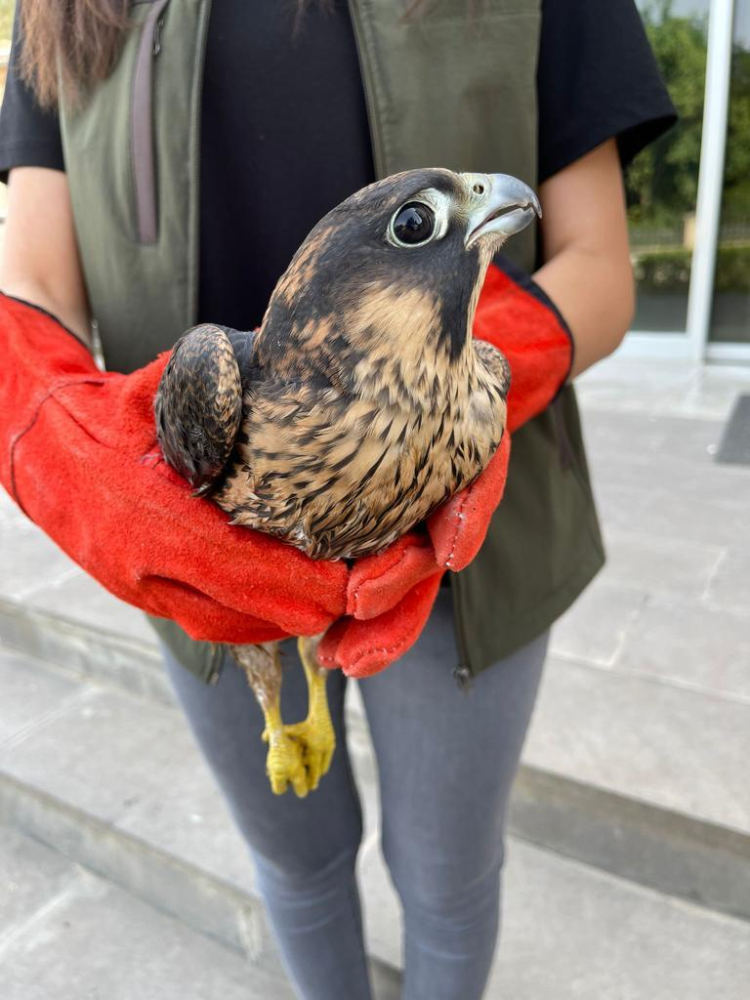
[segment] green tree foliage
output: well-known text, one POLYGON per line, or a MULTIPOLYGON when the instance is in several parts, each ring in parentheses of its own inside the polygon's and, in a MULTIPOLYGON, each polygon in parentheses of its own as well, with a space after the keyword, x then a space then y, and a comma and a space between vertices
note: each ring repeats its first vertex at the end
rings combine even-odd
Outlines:
MULTIPOLYGON (((627 188, 631 219, 635 224, 664 225, 678 221, 686 214, 695 210, 697 195, 706 65, 708 24, 706 16, 678 16, 673 13, 673 0, 651 0, 641 11, 647 32, 663 75, 680 116, 679 124, 635 159, 628 173, 627 188)), ((750 52, 738 45, 734 46, 724 196, 724 218, 747 218, 750 214, 750 52)))
POLYGON ((12 34, 12 27, 15 4, 15 0, 0 0, 0 41, 4 40, 9 41, 12 34))
POLYGON ((698 179, 706 64, 707 30, 706 18, 675 16, 672 11, 672 0, 653 0, 641 12, 650 41, 666 83, 680 116, 679 124, 635 159, 628 173, 627 183, 631 221, 662 225, 675 221, 695 208, 698 179))
POLYGON ((724 184, 723 217, 727 220, 738 218, 745 220, 750 219, 750 52, 736 44, 733 50, 727 149, 724 184))

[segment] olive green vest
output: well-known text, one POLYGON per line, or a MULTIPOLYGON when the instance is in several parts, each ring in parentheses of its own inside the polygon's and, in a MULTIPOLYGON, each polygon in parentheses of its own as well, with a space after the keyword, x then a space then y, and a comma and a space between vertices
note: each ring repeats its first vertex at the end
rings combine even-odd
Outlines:
MULTIPOLYGON (((63 142, 83 269, 108 368, 131 371, 167 348, 197 320, 200 108, 203 61, 211 0, 142 0, 131 5, 135 24, 113 73, 79 110, 61 109, 63 142)), ((511 173, 535 187, 537 156, 536 69, 542 0, 485 0, 472 15, 465 0, 437 0, 420 19, 404 19, 405 0, 350 0, 378 177, 408 168, 440 166, 462 171, 511 173)), ((588 477, 573 388, 567 387, 553 406, 514 435, 508 486, 482 551, 470 566, 452 579, 457 625, 460 674, 476 674, 545 630, 572 602, 603 564, 603 551, 588 477)), ((156 629, 182 662, 204 679, 215 677, 222 650, 213 644, 192 642, 174 623, 153 619, 156 629)), ((535 264, 535 231, 530 228, 509 242, 507 254, 530 272, 535 264)))

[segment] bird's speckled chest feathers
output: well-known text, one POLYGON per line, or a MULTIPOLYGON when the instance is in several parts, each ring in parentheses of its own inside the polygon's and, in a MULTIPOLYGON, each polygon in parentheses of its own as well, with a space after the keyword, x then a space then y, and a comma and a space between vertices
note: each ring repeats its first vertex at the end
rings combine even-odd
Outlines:
POLYGON ((277 534, 316 557, 354 557, 383 548, 477 476, 497 448, 504 429, 509 372, 503 356, 492 347, 471 341, 470 323, 489 258, 499 241, 480 241, 467 250, 456 174, 437 170, 398 175, 363 190, 324 218, 305 241, 277 286, 255 343, 253 362, 243 370, 243 407, 240 433, 225 476, 214 498, 238 523, 277 534), (435 208, 431 222, 446 229, 442 236, 423 245, 401 245, 393 233, 393 214, 427 188, 431 193, 426 206, 435 208))

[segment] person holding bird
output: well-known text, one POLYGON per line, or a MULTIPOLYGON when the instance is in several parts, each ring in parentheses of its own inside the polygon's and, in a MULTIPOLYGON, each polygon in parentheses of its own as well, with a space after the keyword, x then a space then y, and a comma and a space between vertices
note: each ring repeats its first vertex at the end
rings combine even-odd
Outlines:
POLYGON ((104 587, 150 614, 177 695, 249 847, 271 924, 295 990, 306 1000, 369 1000, 371 993, 355 869, 363 819, 346 743, 344 698, 349 678, 357 678, 378 760, 384 855, 404 910, 404 999, 477 1000, 484 994, 498 935, 504 828, 509 794, 537 691, 551 626, 601 568, 603 556, 571 379, 616 348, 632 319, 633 298, 622 169, 675 118, 632 0, 497 0, 241 2, 237 0, 20 0, 0 129, 0 170, 9 182, 9 213, 0 280, 0 338, 7 364, 0 391, 0 481, 23 510, 104 587), (107 371, 91 356, 93 319, 107 371))

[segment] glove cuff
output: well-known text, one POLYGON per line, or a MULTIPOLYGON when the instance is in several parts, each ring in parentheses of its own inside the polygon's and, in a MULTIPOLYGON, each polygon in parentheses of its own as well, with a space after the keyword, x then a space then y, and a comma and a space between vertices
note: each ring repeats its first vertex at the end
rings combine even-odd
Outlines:
POLYGON ((559 310, 544 290, 526 272, 499 254, 489 266, 477 307, 472 335, 489 342, 503 352, 509 362, 512 380, 508 400, 508 429, 512 432, 543 411, 556 397, 570 377, 574 358, 574 342, 570 328, 559 310))

